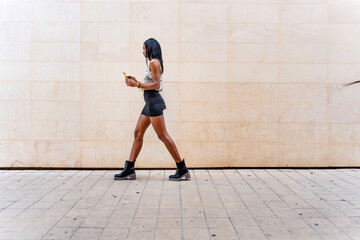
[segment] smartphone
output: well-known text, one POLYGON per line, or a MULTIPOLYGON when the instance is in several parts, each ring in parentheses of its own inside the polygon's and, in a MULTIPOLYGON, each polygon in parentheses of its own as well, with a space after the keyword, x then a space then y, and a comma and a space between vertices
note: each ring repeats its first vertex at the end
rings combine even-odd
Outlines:
POLYGON ((122 72, 126 79, 127 78, 131 78, 133 76, 129 75, 128 75, 124 72, 122 72))

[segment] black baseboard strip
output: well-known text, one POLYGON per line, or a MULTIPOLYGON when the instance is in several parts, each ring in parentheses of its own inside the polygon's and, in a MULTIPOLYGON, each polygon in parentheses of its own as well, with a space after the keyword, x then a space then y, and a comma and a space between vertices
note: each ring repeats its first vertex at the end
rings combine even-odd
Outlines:
MULTIPOLYGON (((330 166, 328 167, 212 167, 208 168, 202 167, 190 167, 187 169, 198 170, 228 170, 234 169, 232 170, 241 169, 296 169, 349 169, 360 169, 360 166, 330 166)), ((43 167, 45 168, 39 167, 0 167, 0 170, 103 170, 118 170, 123 168, 124 167, 114 168, 74 168, 54 167, 53 168, 47 167, 43 167)), ((175 167, 173 168, 136 168, 136 170, 169 170, 176 169, 175 167)))

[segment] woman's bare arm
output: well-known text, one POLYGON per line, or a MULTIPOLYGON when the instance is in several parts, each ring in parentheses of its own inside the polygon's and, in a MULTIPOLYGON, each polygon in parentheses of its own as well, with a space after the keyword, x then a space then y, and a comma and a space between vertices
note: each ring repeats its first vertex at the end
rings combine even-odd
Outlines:
POLYGON ((160 62, 156 59, 152 59, 149 63, 149 67, 151 74, 152 82, 150 83, 141 83, 141 88, 147 90, 159 89, 160 87, 160 83, 161 67, 160 62))
MULTIPOLYGON (((148 90, 152 90, 159 89, 160 87, 160 83, 161 67, 160 62, 156 59, 152 59, 149 63, 149 67, 151 74, 152 82, 150 83, 141 83, 140 87, 143 89, 148 90)), ((130 77, 132 78, 126 78, 125 81, 127 85, 133 87, 137 87, 138 81, 135 77, 130 77)))

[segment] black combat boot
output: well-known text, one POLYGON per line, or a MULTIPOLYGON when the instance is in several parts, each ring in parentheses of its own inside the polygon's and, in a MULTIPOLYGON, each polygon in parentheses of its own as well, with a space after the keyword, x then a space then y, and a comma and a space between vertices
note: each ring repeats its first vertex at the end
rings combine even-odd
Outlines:
POLYGON ((136 162, 131 162, 127 160, 125 163, 125 167, 124 168, 120 174, 115 174, 114 176, 114 180, 135 180, 136 178, 136 174, 134 168, 134 163, 136 162))
POLYGON ((177 169, 175 175, 171 175, 169 176, 169 180, 175 181, 179 181, 183 179, 183 178, 188 179, 190 179, 191 178, 190 173, 185 164, 185 160, 183 158, 183 161, 179 163, 176 163, 177 167, 177 169))

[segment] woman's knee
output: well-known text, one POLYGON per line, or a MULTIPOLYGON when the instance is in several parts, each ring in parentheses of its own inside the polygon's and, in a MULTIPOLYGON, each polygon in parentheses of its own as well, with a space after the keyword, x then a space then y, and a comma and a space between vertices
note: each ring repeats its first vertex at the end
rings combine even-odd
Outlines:
POLYGON ((137 140, 142 140, 144 135, 144 132, 139 129, 136 128, 134 132, 134 139, 137 140))
POLYGON ((170 140, 170 136, 167 134, 158 134, 158 138, 163 142, 168 142, 170 140))

